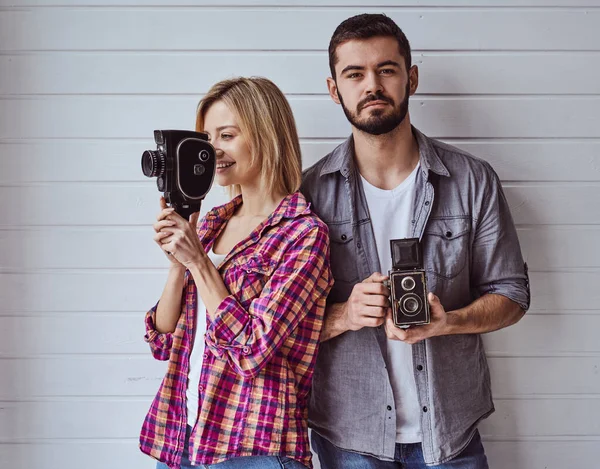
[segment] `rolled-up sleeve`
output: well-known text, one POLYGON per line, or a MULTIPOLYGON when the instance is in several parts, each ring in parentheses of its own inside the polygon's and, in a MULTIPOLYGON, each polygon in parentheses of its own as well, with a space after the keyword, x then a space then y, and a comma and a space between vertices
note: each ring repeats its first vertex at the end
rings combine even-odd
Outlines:
POLYGON ((526 312, 530 305, 530 290, 527 266, 523 258, 516 230, 507 201, 498 177, 490 166, 486 165, 487 171, 487 190, 483 198, 477 222, 472 255, 472 283, 480 295, 492 293, 504 296, 517 303, 526 312))
POLYGON ((158 304, 147 312, 145 316, 145 326, 146 332, 144 338, 145 341, 149 344, 153 357, 158 360, 165 361, 169 359, 169 358, 173 343, 173 333, 160 333, 156 330, 155 321, 155 315, 158 304))
POLYGON ((242 376, 251 378, 257 375, 303 320, 314 321, 313 326, 321 330, 326 296, 331 288, 332 280, 329 265, 329 244, 326 224, 319 223, 313 227, 306 229, 287 247, 281 260, 266 283, 260 295, 252 301, 246 310, 232 294, 225 298, 215 312, 214 318, 208 325, 206 337, 207 348, 216 356, 221 357, 225 356, 233 368, 242 376))

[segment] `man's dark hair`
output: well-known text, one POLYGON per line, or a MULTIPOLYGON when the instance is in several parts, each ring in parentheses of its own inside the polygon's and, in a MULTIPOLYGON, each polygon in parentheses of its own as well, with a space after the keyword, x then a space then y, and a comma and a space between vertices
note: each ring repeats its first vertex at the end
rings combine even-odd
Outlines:
POLYGON ((330 41, 329 48, 329 63, 332 76, 336 80, 335 66, 338 60, 336 55, 336 51, 339 46, 344 43, 351 40, 362 40, 377 37, 384 37, 388 36, 396 39, 399 46, 399 50, 405 61, 407 72, 411 66, 411 50, 409 42, 404 33, 392 19, 383 14, 361 14, 349 18, 343 21, 336 29, 330 41))

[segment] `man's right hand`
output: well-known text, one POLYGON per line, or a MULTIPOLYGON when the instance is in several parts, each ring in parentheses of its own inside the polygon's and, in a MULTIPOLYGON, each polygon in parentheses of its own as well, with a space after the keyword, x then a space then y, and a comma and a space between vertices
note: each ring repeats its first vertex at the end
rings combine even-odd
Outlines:
POLYGON ((389 278, 378 272, 376 272, 360 283, 356 284, 353 289, 350 296, 344 306, 344 313, 346 325, 345 329, 355 331, 362 329, 364 327, 376 327, 382 325, 385 321, 386 314, 391 305, 389 301, 389 289, 382 283, 389 278))

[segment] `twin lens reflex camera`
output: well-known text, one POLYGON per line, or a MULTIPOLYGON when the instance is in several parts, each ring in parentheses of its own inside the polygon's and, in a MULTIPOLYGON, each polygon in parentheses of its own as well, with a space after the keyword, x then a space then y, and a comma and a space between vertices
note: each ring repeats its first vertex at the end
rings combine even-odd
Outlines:
POLYGON ((422 246, 418 238, 408 238, 406 239, 398 239, 390 241, 392 260, 392 268, 389 272, 389 280, 384 283, 390 290, 390 300, 392 307, 393 320, 396 327, 406 328, 412 325, 430 324, 430 312, 427 298, 426 275, 423 266, 422 246))

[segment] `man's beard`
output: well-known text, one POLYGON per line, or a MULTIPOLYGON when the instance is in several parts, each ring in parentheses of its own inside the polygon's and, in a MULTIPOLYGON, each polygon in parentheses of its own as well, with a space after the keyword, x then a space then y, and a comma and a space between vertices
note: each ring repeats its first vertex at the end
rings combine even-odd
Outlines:
POLYGON ((353 126, 362 131, 371 135, 380 135, 388 133, 395 129, 405 118, 408 112, 409 103, 410 83, 406 83, 405 96, 400 106, 388 115, 383 115, 385 109, 376 109, 372 111, 370 116, 361 120, 357 117, 363 107, 370 102, 378 100, 386 102, 394 107, 394 101, 390 98, 385 96, 380 92, 370 95, 362 101, 357 104, 357 111, 354 115, 345 105, 338 88, 338 97, 343 110, 348 120, 353 126))

